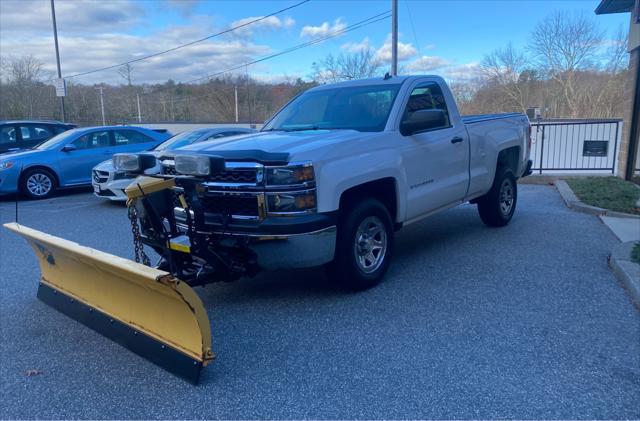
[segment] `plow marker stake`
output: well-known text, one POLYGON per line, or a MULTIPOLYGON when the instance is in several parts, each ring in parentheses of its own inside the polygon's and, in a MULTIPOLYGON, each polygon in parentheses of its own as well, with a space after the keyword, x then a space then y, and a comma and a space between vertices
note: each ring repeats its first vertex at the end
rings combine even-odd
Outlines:
POLYGON ((214 358, 211 348, 211 336, 209 320, 199 297, 188 285, 172 277, 169 273, 152 268, 14 223, 8 223, 3 226, 24 237, 34 250, 39 261, 42 276, 37 297, 47 304, 171 372, 193 383, 197 383, 201 369, 214 358))

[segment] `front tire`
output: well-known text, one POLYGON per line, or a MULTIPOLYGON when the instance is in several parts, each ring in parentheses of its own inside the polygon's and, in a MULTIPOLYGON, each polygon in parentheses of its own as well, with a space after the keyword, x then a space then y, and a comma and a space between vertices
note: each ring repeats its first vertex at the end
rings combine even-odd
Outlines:
POLYGON ((394 237, 393 222, 387 208, 376 199, 366 199, 357 203, 355 202, 347 206, 343 212, 338 228, 335 257, 330 267, 333 277, 338 280, 341 286, 353 290, 361 290, 373 287, 381 281, 390 263, 394 244, 394 237))
POLYGON ((43 199, 51 197, 55 190, 56 186, 56 180, 54 175, 48 170, 40 168, 27 170, 21 177, 20 180, 20 191, 27 197, 31 199, 43 199))
POLYGON ((516 209, 517 197, 517 185, 515 177, 510 169, 502 167, 498 167, 492 188, 486 195, 479 198, 477 202, 479 215, 483 222, 488 226, 499 227, 507 225, 510 221, 516 209))

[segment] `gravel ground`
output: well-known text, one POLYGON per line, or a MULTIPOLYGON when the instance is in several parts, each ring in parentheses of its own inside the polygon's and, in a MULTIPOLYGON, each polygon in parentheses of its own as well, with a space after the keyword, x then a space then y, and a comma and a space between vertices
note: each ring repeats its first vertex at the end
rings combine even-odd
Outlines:
MULTIPOLYGON (((23 240, 0 228, 0 418, 490 418, 640 418, 640 315, 607 267, 607 256, 617 240, 597 218, 568 210, 552 187, 521 185, 517 214, 509 227, 493 230, 482 225, 473 206, 464 205, 399 232, 394 262, 383 284, 369 291, 350 295, 328 287, 321 269, 265 274, 255 279, 197 289, 210 313, 217 361, 204 370, 200 386, 192 386, 39 302, 35 296, 39 274, 36 258, 23 240), (38 370, 42 373, 27 377, 27 370, 38 370)), ((132 256, 131 236, 123 207, 81 193, 62 196, 45 202, 24 202, 21 206, 20 223, 125 257, 132 256)), ((0 221, 14 220, 13 203, 0 201, 0 221)))

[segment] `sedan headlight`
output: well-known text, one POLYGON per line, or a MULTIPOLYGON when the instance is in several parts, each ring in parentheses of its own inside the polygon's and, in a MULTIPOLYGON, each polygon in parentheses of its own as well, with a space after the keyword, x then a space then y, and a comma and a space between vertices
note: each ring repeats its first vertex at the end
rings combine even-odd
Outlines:
POLYGON ((267 202, 268 212, 272 214, 280 214, 303 213, 311 212, 316 210, 316 191, 313 189, 294 192, 287 192, 267 193, 267 202))
POLYGON ((190 175, 203 177, 223 171, 225 167, 224 159, 219 157, 203 155, 176 155, 174 159, 175 165, 175 171, 180 174, 190 175))
POLYGON ((13 161, 3 161, 1 162, 0 163, 0 171, 3 170, 8 169, 12 167, 13 167, 14 163, 13 161))
POLYGON ((265 168, 266 176, 266 186, 291 186, 308 185, 316 180, 313 167, 311 163, 301 163, 292 165, 279 167, 269 167, 265 168))
POLYGON ((149 154, 114 154, 112 158, 113 165, 116 170, 129 173, 143 173, 146 169, 153 168, 156 164, 156 156, 149 154))

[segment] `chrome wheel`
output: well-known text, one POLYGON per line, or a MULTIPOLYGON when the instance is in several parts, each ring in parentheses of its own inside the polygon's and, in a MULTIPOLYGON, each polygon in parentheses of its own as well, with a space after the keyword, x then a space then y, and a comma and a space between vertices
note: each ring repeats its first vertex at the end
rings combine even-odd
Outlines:
POLYGON ((41 173, 35 173, 30 175, 26 183, 27 190, 34 196, 41 197, 48 195, 51 191, 53 187, 53 183, 51 179, 48 175, 41 173))
POLYGON ((360 270, 365 273, 371 273, 376 271, 382 264, 387 252, 387 234, 383 223, 379 217, 371 216, 366 218, 361 222, 356 231, 354 246, 354 251, 356 258, 356 262, 360 270))
POLYGON ((508 216, 512 209, 514 202, 514 188, 512 183, 510 179, 505 179, 502 184, 500 188, 499 195, 499 200, 500 210, 503 215, 508 216))

